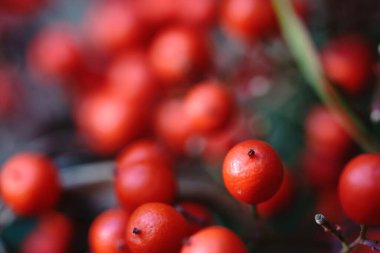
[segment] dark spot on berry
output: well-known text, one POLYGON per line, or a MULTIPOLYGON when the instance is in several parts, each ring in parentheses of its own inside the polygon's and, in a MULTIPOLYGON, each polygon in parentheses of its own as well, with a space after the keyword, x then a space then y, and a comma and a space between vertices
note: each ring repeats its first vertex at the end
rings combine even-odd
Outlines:
POLYGON ((135 234, 140 234, 141 232, 141 230, 135 227, 134 226, 132 233, 135 234))
POLYGON ((256 154, 255 153, 254 149, 250 149, 248 152, 248 156, 251 157, 252 157, 256 154))

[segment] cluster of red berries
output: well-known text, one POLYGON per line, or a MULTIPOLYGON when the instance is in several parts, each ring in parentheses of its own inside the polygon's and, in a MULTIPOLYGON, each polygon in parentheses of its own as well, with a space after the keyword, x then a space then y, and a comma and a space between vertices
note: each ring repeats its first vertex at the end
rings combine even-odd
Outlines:
MULTIPOLYGON (((179 188, 177 169, 183 161, 192 159, 221 168, 210 173, 220 173, 225 188, 241 207, 253 206, 256 217, 271 218, 290 211, 300 189, 313 190, 316 196, 314 211, 323 213, 337 224, 349 219, 361 225, 380 226, 380 154, 372 153, 358 154, 354 140, 341 125, 339 116, 320 105, 311 108, 305 118, 305 147, 299 161, 300 173, 285 166, 279 155, 252 126, 252 108, 247 108, 246 99, 262 93, 264 89, 252 91, 257 82, 263 84, 260 75, 271 78, 275 58, 265 53, 258 54, 265 64, 256 64, 258 76, 255 81, 249 69, 249 91, 241 91, 241 74, 229 61, 235 56, 232 47, 242 46, 247 55, 256 49, 247 45, 281 37, 275 10, 269 0, 140 0, 136 1, 115 0, 89 3, 78 29, 67 22, 52 22, 40 28, 27 44, 24 59, 28 75, 47 89, 58 87, 67 97, 67 106, 79 145, 98 157, 112 159, 114 163, 112 187, 118 206, 105 210, 93 219, 88 230, 88 244, 92 253, 245 253, 249 251, 239 234, 217 222, 208 204, 182 198, 179 188), (302 179, 307 179, 306 188, 301 183, 302 179)), ((18 152, 6 160, 1 169, 0 180, 1 201, 16 215, 37 217, 37 226, 24 239, 20 249, 20 253, 67 253, 75 233, 75 222, 57 208, 64 190, 60 177, 60 170, 54 160, 40 152, 18 152)), ((372 88, 374 58, 369 44, 363 36, 349 34, 331 41, 319 53, 327 79, 347 97, 355 97, 372 88)), ((23 89, 22 81, 13 65, 0 62, 0 119, 6 120, 22 108, 17 101, 18 91, 23 89)), ((19 23, 29 20, 48 4, 49 0, 5 0, 0 3, 0 32, 14 29, 19 23)), ((301 20, 307 20, 313 3, 306 0, 291 0, 294 10, 301 20)), ((239 66, 243 71, 253 66, 239 66)))

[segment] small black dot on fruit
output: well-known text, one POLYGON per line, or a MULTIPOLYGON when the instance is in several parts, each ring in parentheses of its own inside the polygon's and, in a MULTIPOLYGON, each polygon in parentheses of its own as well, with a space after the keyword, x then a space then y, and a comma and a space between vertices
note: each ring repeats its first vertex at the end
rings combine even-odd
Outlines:
POLYGON ((132 233, 135 234, 140 234, 141 232, 141 230, 135 227, 134 226, 132 233))
POLYGON ((250 149, 248 152, 248 156, 251 157, 253 157, 255 153, 254 149, 250 149))

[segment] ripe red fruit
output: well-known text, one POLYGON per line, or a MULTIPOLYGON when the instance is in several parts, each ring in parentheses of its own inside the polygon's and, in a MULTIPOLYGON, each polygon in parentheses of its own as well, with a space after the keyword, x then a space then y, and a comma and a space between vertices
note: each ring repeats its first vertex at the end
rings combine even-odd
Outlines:
POLYGON ((352 140, 351 138, 337 120, 335 116, 324 107, 322 106, 314 106, 309 112, 305 120, 305 133, 306 143, 308 148, 326 157, 331 157, 334 159, 341 159, 345 157, 347 153, 352 147, 352 140))
POLYGON ((142 30, 140 26, 140 22, 132 5, 123 1, 105 1, 101 3, 91 6, 84 21, 85 31, 90 44, 96 49, 103 53, 115 53, 138 42, 141 37, 142 30))
POLYGON ((99 90, 82 98, 74 112, 75 119, 80 133, 83 137, 89 147, 94 151, 102 155, 108 155, 116 153, 130 141, 136 138, 141 134, 145 127, 144 119, 141 119, 146 116, 141 111, 141 107, 134 106, 134 103, 126 100, 114 93, 108 90, 99 90))
POLYGON ((178 86, 183 83, 192 79, 206 68, 209 64, 209 53, 208 43, 205 35, 194 30, 183 27, 170 27, 158 33, 153 40, 149 50, 149 58, 153 71, 162 82, 169 87, 178 86))
POLYGON ((315 203, 315 213, 320 213, 324 215, 324 216, 328 218, 328 220, 335 224, 342 224, 346 218, 343 211, 339 198, 338 193, 336 188, 326 188, 322 191, 318 192, 318 194, 315 203))
POLYGON ((192 134, 190 122, 185 113, 182 100, 176 99, 167 99, 162 102, 159 106, 155 114, 154 123, 154 127, 155 133, 160 141, 171 151, 176 154, 186 154, 188 149, 187 145, 192 134))
POLYGON ((270 1, 264 0, 225 0, 222 5, 221 18, 221 23, 227 31, 235 36, 248 40, 260 38, 274 32, 277 27, 277 22, 275 14, 270 1))
POLYGON ((257 205, 257 211, 261 217, 272 217, 280 214, 288 209, 292 203, 295 193, 295 189, 294 180, 291 173, 288 169, 284 169, 284 175, 283 180, 279 189, 270 199, 257 205))
POLYGON ((350 219, 360 224, 369 225, 380 225, 380 154, 362 154, 349 161, 343 170, 339 182, 339 197, 344 211, 350 219))
POLYGON ((119 167, 115 176, 115 187, 117 198, 120 204, 125 210, 132 211, 139 206, 148 202, 155 202, 172 203, 176 195, 176 179, 173 170, 168 164, 162 163, 152 160, 145 160, 129 164, 124 167, 119 167))
POLYGON ((128 222, 126 230, 126 241, 132 253, 172 253, 179 252, 183 240, 188 234, 188 226, 187 222, 180 213, 178 213, 176 209, 168 205, 160 203, 149 203, 142 205, 132 213, 128 222))
POLYGON ((213 216, 211 212, 204 206, 196 202, 188 201, 182 201, 176 205, 176 209, 183 215, 188 222, 189 224, 189 234, 193 234, 205 227, 211 225, 213 222, 213 216))
POLYGON ((283 168, 282 163, 277 153, 270 145, 265 142, 257 140, 246 140, 234 146, 227 154, 223 163, 223 177, 226 188, 235 198, 249 204, 257 204, 265 201, 272 197, 279 189, 283 178, 283 168))
POLYGON ((192 235, 184 245, 182 248, 181 253, 243 253, 248 253, 248 250, 245 246, 243 242, 235 233, 228 229, 220 226, 210 226, 212 227, 205 228, 192 235))
POLYGON ((0 183, 1 195, 4 202, 16 215, 35 215, 48 211, 54 207, 58 201, 61 189, 59 179, 58 170, 49 158, 41 154, 35 153, 19 153, 14 155, 4 163, 0 176, 0 183))
POLYGON ((64 253, 68 252, 73 232, 73 225, 71 220, 62 214, 55 212, 51 212, 39 217, 38 222, 36 229, 26 236, 21 246, 20 253, 64 253))
POLYGON ((168 167, 172 167, 172 162, 170 157, 166 152, 164 148, 159 145, 159 144, 152 140, 147 139, 143 139, 134 142, 127 146, 117 157, 116 164, 116 168, 122 168, 127 167, 132 164, 138 162, 146 161, 146 160, 167 165, 168 167))
POLYGON ((64 24, 55 24, 44 28, 40 31, 37 34, 32 40, 29 45, 27 53, 27 60, 29 69, 40 78, 64 80, 70 79, 77 75, 81 69, 83 64, 82 51, 80 43, 78 39, 69 26, 64 24))
POLYGON ((372 72, 373 60, 369 46, 363 37, 356 36, 348 35, 350 36, 344 36, 331 41, 323 50, 321 54, 323 65, 327 76, 335 83, 348 92, 354 94, 364 89, 368 84, 367 82, 372 72))
POLYGON ((184 108, 193 130, 196 132, 204 133, 219 129, 226 125, 227 122, 230 118, 233 112, 234 104, 231 92, 219 82, 213 81, 204 81, 190 88, 184 99, 184 108))
POLYGON ((157 94, 159 94, 158 84, 155 79, 148 62, 146 55, 143 51, 135 50, 128 51, 121 54, 112 62, 107 72, 107 84, 112 91, 122 96, 127 100, 137 102, 142 105, 148 105, 152 103, 157 94))
POLYGON ((92 253, 126 253, 130 252, 126 245, 125 240, 125 230, 129 215, 123 210, 117 209, 110 209, 98 215, 91 225, 89 231, 89 245, 92 253))

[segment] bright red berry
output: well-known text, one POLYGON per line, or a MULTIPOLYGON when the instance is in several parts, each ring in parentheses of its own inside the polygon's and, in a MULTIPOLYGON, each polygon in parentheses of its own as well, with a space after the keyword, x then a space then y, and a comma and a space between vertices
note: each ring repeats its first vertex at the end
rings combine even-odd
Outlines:
POLYGON ((283 166, 281 160, 275 150, 268 143, 258 140, 246 140, 234 146, 227 154, 223 163, 223 177, 226 188, 235 198, 249 204, 257 204, 265 201, 272 197, 279 189, 283 178, 283 166))

